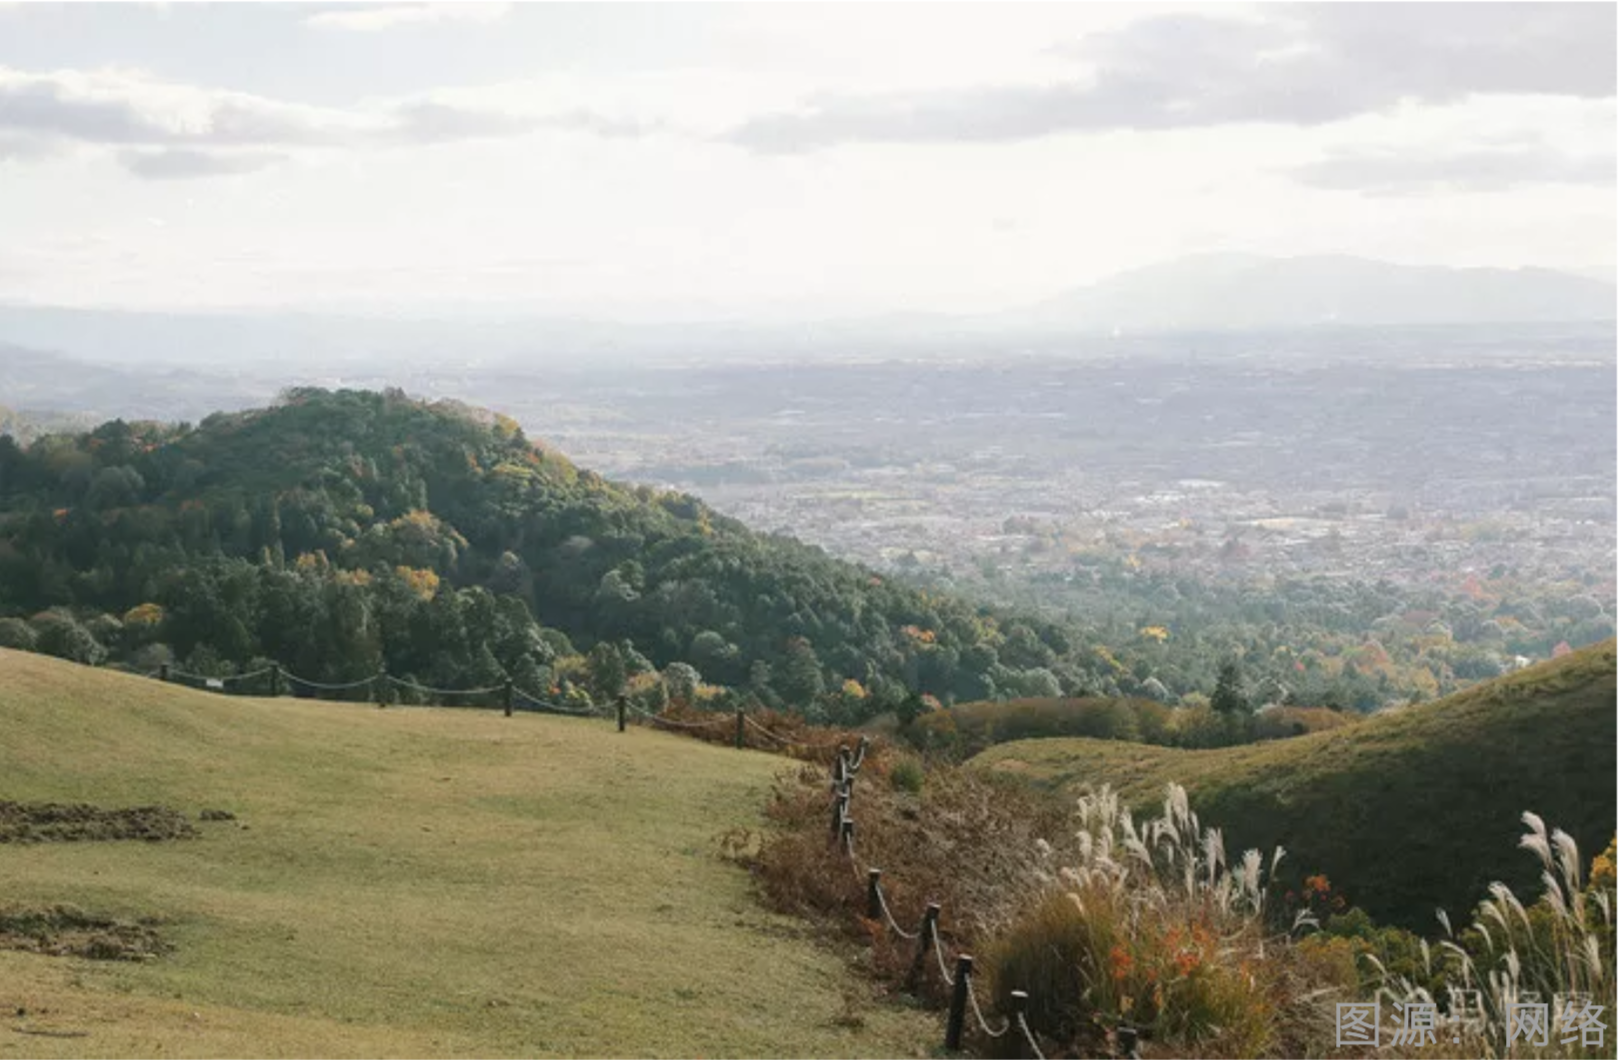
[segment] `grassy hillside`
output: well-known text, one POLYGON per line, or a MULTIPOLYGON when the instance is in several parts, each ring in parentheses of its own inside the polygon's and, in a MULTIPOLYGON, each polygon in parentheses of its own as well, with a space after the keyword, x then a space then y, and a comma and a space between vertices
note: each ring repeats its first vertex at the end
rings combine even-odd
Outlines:
POLYGON ((1108 783, 1136 804, 1156 804, 1169 780, 1185 784, 1205 822, 1225 827, 1227 851, 1281 844, 1290 852, 1292 872, 1323 872, 1353 901, 1376 916, 1426 931, 1435 927, 1434 910, 1441 906, 1458 915, 1471 907, 1494 878, 1537 893, 1531 859, 1503 857, 1521 834, 1520 813, 1530 809, 1574 836, 1587 858, 1605 848, 1614 831, 1615 726, 1614 641, 1608 641, 1441 700, 1374 717, 1358 725, 1269 743, 1212 750, 1183 750, 1090 739, 1051 739, 1003 743, 973 761, 1074 792, 1108 783))
POLYGON ((237 821, 199 824, 201 838, 168 842, 87 842, 0 846, 0 905, 71 903, 96 914, 158 918, 174 952, 147 963, 102 962, 0 951, 0 1055, 913 1055, 937 1036, 932 1016, 847 1002, 856 985, 836 957, 803 937, 800 926, 756 907, 745 872, 720 858, 716 837, 730 826, 753 826, 779 759, 589 720, 340 703, 219 697, 22 653, 0 652, 0 799, 83 801, 111 807, 161 803, 187 812, 228 809, 237 821))

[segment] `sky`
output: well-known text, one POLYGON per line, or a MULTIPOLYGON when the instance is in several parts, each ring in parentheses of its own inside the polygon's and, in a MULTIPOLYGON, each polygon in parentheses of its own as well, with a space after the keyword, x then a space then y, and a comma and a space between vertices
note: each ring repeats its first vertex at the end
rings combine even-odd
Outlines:
POLYGON ((1611 270, 1615 259, 1615 4, 1559 4, 411 4, 0 4, 0 301, 173 310, 263 307, 380 312, 525 310, 637 319, 714 315, 767 317, 984 310, 1035 301, 1118 272, 1193 253, 1352 254, 1411 264, 1611 270))

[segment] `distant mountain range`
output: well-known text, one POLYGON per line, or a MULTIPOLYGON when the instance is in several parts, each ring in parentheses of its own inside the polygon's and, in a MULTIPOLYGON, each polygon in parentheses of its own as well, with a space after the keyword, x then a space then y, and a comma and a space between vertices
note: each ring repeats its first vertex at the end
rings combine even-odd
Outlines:
POLYGON ((1416 267, 1345 256, 1275 258, 1233 254, 1213 254, 1188 257, 1121 274, 1025 308, 992 316, 999 326, 1087 332, 1274 329, 1340 325, 1389 326, 1600 321, 1618 318, 1618 287, 1593 277, 1535 268, 1523 269, 1416 267))
POLYGON ((751 363, 890 355, 921 356, 977 351, 1003 338, 1059 338, 1071 352, 1070 337, 1251 330, 1328 329, 1334 326, 1484 325, 1607 322, 1618 318, 1618 286, 1593 276, 1535 269, 1413 267, 1343 256, 1277 258, 1213 253, 1126 272, 1027 307, 974 315, 905 312, 879 316, 786 323, 741 319, 656 323, 562 317, 519 306, 481 315, 443 316, 408 309, 395 316, 275 311, 145 312, 0 303, 1 358, 21 358, 18 347, 146 371, 156 366, 231 373, 252 367, 277 373, 317 371, 323 381, 428 366, 482 370, 494 365, 548 368, 579 364, 724 360, 751 363))

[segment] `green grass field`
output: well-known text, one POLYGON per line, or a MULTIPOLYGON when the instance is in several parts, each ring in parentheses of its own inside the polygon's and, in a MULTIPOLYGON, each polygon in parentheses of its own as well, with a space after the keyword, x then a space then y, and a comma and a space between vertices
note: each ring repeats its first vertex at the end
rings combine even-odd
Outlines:
POLYGON ((636 729, 620 736, 609 722, 470 711, 230 698, 0 650, 0 799, 82 801, 109 807, 162 803, 187 812, 229 809, 238 821, 201 824, 202 839, 157 843, 113 842, 0 845, 0 906, 72 903, 94 913, 161 917, 174 952, 142 964, 0 952, 0 1056, 279 1055, 927 1055, 939 1035, 936 1016, 870 1001, 870 986, 796 921, 763 912, 745 871, 720 857, 718 836, 733 826, 754 827, 780 759, 636 729))
POLYGON ((1108 783, 1133 805, 1158 804, 1169 781, 1185 784, 1204 822, 1225 828, 1227 852, 1284 845, 1294 872, 1324 872, 1348 898, 1375 916, 1426 932, 1436 930, 1435 910, 1442 906, 1460 921, 1491 880, 1504 880, 1525 893, 1538 893, 1538 863, 1515 848, 1523 830, 1519 814, 1530 809, 1576 838, 1586 859, 1603 850, 1615 831, 1615 643, 1608 641, 1435 702, 1372 717, 1355 726, 1278 741, 1212 750, 1184 750, 1092 739, 1027 740, 995 746, 972 761, 1069 792, 1108 783))

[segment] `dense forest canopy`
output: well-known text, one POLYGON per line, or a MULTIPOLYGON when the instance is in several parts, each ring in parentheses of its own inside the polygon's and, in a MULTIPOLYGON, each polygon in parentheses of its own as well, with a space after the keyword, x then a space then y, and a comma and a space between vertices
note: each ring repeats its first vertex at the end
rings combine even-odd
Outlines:
MULTIPOLYGON (((598 699, 624 692, 726 703, 738 697, 798 709, 817 720, 856 721, 906 704, 1028 697, 1137 695, 1166 702, 1212 692, 1221 661, 1244 655, 1252 695, 1373 709, 1391 696, 1374 640, 1357 646, 1353 657, 1328 659, 1313 651, 1278 655, 1249 629, 1223 635, 1216 621, 1195 629, 1100 630, 1059 616, 981 605, 840 561, 785 536, 758 534, 687 495, 610 482, 527 438, 513 420, 452 402, 422 403, 400 393, 297 389, 270 408, 209 417, 196 426, 111 421, 83 434, 47 434, 25 445, 0 435, 0 644, 146 668, 171 660, 196 673, 225 675, 276 661, 313 680, 340 682, 378 671, 440 687, 483 686, 509 678, 531 693, 598 699)), ((1376 590, 1337 587, 1319 597, 1326 616, 1395 607, 1397 601, 1356 598, 1376 590)), ((1269 626, 1298 605, 1269 602, 1269 626)), ((1197 599, 1196 587, 1154 587, 1197 599)))
POLYGON ((0 608, 15 618, 49 614, 0 626, 0 640, 99 662, 109 650, 137 664, 171 656, 202 672, 275 659, 314 679, 338 681, 379 668, 437 685, 484 683, 499 673, 542 688, 569 677, 594 695, 613 694, 637 673, 681 662, 696 672, 687 682, 734 688, 763 700, 862 716, 913 691, 950 699, 987 697, 999 689, 1056 689, 1052 667, 1065 660, 1069 685, 1083 684, 1082 651, 1057 623, 1014 619, 885 579, 788 538, 756 534, 686 495, 616 485, 527 440, 513 421, 452 403, 422 404, 401 393, 290 391, 274 408, 208 418, 195 427, 114 421, 83 435, 50 435, 24 448, 0 437, 0 608))

